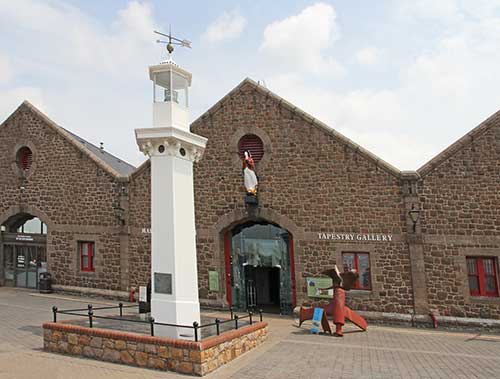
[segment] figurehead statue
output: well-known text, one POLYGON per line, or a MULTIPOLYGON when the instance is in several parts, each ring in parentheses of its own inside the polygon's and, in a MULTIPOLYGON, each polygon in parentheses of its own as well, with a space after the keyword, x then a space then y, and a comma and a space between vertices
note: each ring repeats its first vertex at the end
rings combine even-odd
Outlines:
POLYGON ((244 150, 243 164, 244 184, 248 195, 256 197, 258 188, 258 179, 255 172, 255 163, 249 150, 244 150))

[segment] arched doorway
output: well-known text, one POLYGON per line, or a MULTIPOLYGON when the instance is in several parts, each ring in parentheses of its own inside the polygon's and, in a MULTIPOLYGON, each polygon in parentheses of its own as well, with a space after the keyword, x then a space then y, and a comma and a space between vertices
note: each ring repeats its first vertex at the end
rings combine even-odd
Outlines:
POLYGON ((238 225, 225 233, 226 279, 227 298, 228 302, 236 310, 253 310, 261 309, 267 312, 286 314, 292 313, 295 302, 295 282, 293 248, 293 239, 291 234, 286 230, 274 224, 262 221, 257 223, 253 221, 238 225))
POLYGON ((1 279, 1 284, 6 286, 30 288, 36 289, 38 286, 38 275, 42 272, 47 271, 46 247, 47 225, 35 216, 25 213, 21 213, 8 218, 0 228, 0 259, 2 272, 1 279))

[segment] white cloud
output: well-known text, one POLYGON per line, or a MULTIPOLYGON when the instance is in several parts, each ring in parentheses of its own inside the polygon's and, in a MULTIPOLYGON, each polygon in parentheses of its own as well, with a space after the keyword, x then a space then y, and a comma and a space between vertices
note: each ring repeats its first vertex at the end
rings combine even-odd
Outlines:
POLYGON ((372 66, 376 65, 380 63, 382 56, 382 52, 380 48, 374 47, 366 47, 356 52, 355 57, 358 63, 364 66, 372 66))
POLYGON ((12 66, 8 57, 0 54, 0 83, 4 83, 7 82, 12 79, 13 75, 13 70, 12 66))
POLYGON ((107 148, 117 155, 136 164, 143 160, 139 154, 133 137, 134 128, 150 125, 150 84, 147 74, 147 68, 156 56, 158 62, 162 59, 161 47, 154 42, 156 38, 152 31, 157 28, 150 3, 138 1, 130 1, 109 20, 102 22, 76 7, 57 0, 44 2, 27 0, 11 1, 0 0, 0 23, 5 30, 11 30, 10 35, 0 37, 2 48, 12 41, 12 46, 1 50, 7 53, 11 62, 20 62, 15 68, 16 86, 0 87, 0 117, 5 118, 25 99, 39 107, 58 123, 96 144, 103 140, 107 148))
POLYGON ((152 51, 154 38, 152 32, 155 27, 150 5, 136 1, 129 2, 125 8, 118 12, 117 16, 110 26, 98 24, 77 8, 60 2, 43 2, 28 0, 20 0, 15 2, 9 1, 3 1, 0 7, 0 18, 3 24, 15 27, 16 33, 25 37, 23 44, 16 47, 21 51, 24 47, 33 64, 44 64, 43 57, 50 57, 50 64, 55 67, 59 63, 63 70, 67 69, 71 61, 72 68, 87 70, 109 74, 123 75, 124 71, 130 70, 131 74, 138 72, 138 66, 144 67, 144 54, 152 51))
POLYGON ((284 66, 316 74, 327 74, 340 75, 344 73, 344 69, 333 57, 328 55, 328 50, 338 37, 336 22, 336 13, 332 5, 324 3, 317 3, 304 9, 300 13, 267 25, 264 31, 264 40, 259 49, 278 62, 282 70, 284 66))
POLYGON ((236 11, 222 13, 219 17, 210 24, 202 35, 202 39, 209 42, 214 43, 233 40, 239 37, 247 25, 247 20, 240 14, 236 11))
POLYGON ((453 24, 458 24, 462 23, 468 19, 472 18, 478 21, 485 18, 491 18, 494 13, 500 10, 500 0, 447 0, 398 0, 393 3, 395 3, 395 7, 401 16, 408 20, 412 20, 416 22, 420 22, 426 20, 436 21, 440 23, 453 24))
POLYGON ((29 100, 32 104, 43 112, 49 112, 41 89, 33 87, 19 87, 7 90, 0 91, 0 124, 25 100, 29 100))
POLYGON ((458 1, 454 0, 438 0, 440 1, 432 0, 400 0, 395 3, 399 8, 399 12, 404 16, 411 19, 425 19, 425 18, 443 21, 457 21, 462 18, 459 7, 458 1))
MULTIPOLYGON (((450 22, 440 28, 441 32, 437 38, 428 41, 426 51, 420 51, 396 72, 396 82, 389 87, 383 84, 373 88, 349 88, 343 91, 334 87, 321 88, 317 83, 309 84, 306 75, 281 75, 268 80, 270 88, 379 156, 401 169, 416 169, 473 128, 490 115, 500 109, 500 77, 497 73, 500 66, 500 17, 491 13, 488 17, 469 17, 458 23, 456 17, 448 18, 450 22)), ((441 15, 442 9, 435 13, 441 15)))

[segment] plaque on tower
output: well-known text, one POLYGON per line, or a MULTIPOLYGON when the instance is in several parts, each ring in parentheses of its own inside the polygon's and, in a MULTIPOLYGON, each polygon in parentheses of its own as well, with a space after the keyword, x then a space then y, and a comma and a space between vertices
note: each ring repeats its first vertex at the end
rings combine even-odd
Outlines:
POLYGON ((166 273, 161 273, 155 272, 154 275, 155 293, 168 294, 172 295, 172 274, 166 273))

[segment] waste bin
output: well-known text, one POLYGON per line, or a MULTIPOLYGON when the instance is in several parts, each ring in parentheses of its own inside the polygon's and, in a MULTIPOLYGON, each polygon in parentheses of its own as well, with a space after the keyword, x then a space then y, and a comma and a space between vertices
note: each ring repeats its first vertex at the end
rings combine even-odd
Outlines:
POLYGON ((43 272, 39 274, 39 292, 42 293, 51 293, 53 292, 52 287, 52 281, 51 274, 47 272, 43 272))

